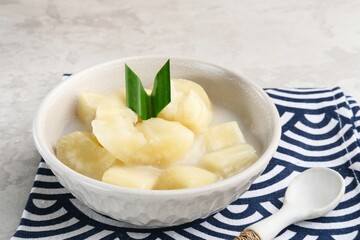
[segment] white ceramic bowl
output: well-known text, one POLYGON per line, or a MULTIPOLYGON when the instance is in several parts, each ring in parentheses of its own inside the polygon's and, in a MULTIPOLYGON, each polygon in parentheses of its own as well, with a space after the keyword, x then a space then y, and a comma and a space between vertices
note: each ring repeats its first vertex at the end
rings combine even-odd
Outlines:
POLYGON ((267 165, 278 145, 281 130, 278 112, 266 93, 252 82, 235 73, 215 65, 187 58, 171 57, 171 77, 189 79, 201 84, 214 104, 226 107, 240 117, 241 121, 239 124, 246 138, 257 150, 259 159, 250 166, 236 175, 210 185, 196 188, 177 190, 138 190, 124 188, 104 183, 84 176, 72 170, 58 160, 54 152, 54 146, 60 137, 69 132, 69 128, 76 119, 77 102, 80 91, 109 92, 124 87, 124 62, 130 65, 143 81, 145 86, 150 86, 156 73, 169 57, 138 57, 122 59, 99 65, 83 71, 70 77, 61 83, 46 96, 34 120, 33 131, 36 146, 43 158, 62 184, 76 197, 91 208, 101 213, 133 225, 152 228, 177 225, 207 216, 224 208, 246 191, 254 180, 260 175, 267 165))

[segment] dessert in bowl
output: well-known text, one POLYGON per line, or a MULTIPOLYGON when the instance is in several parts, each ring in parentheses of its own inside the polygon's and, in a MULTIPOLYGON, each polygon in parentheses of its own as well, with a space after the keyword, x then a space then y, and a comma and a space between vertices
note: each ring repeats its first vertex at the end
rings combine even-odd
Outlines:
MULTIPOLYGON (((151 87, 156 72, 166 61, 169 57, 137 57, 117 60, 85 70, 70 77, 50 92, 43 102, 34 121, 34 137, 36 145, 43 158, 62 184, 77 198, 96 211, 116 219, 136 226, 149 227, 160 227, 177 225, 207 216, 224 208, 248 189, 252 183, 264 170, 276 149, 280 138, 280 121, 276 108, 264 91, 252 82, 235 73, 215 65, 187 58, 171 57, 171 79, 188 79, 200 85, 206 92, 214 107, 215 123, 220 123, 236 121, 240 128, 247 142, 256 149, 257 157, 249 166, 225 178, 206 185, 182 189, 163 190, 167 188, 157 190, 135 189, 114 185, 91 178, 75 171, 60 161, 56 154, 56 146, 60 138, 74 131, 82 128, 77 119, 77 111, 79 98, 82 92, 91 92, 104 93, 113 92, 124 87, 125 63, 130 66, 141 78, 145 87, 151 87)), ((185 167, 182 174, 187 174, 185 167)))

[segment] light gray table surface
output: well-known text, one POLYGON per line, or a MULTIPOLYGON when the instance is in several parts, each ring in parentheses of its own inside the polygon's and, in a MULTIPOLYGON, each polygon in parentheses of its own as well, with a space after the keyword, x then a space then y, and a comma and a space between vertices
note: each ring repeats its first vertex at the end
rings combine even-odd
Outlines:
POLYGON ((252 1, 236 0, 194 1, 190 0, 168 1, 163 0, 147 1, 128 1, 106 0, 90 1, 0 0, 0 149, 0 239, 9 239, 16 229, 29 193, 40 158, 32 139, 32 120, 40 102, 48 91, 58 84, 64 71, 72 73, 97 64, 122 57, 154 54, 187 56, 224 66, 242 74, 263 87, 327 87, 340 86, 346 94, 351 95, 360 101, 360 1, 356 0, 314 0, 294 1, 268 0, 252 1))

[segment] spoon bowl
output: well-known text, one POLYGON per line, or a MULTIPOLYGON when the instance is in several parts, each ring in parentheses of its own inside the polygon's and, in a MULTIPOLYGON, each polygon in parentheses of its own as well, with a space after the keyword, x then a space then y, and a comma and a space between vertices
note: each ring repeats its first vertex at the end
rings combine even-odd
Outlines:
POLYGON ((330 169, 324 168, 315 168, 305 171, 296 178, 293 181, 286 191, 284 204, 290 204, 301 209, 302 211, 306 211, 308 216, 307 219, 316 218, 324 215, 336 207, 340 201, 345 190, 344 180, 342 178, 340 174, 330 169))
POLYGON ((326 168, 313 168, 305 171, 299 175, 292 181, 285 194, 284 203, 281 209, 273 215, 258 222, 250 226, 235 239, 242 240, 271 240, 282 230, 286 227, 294 223, 304 220, 317 218, 326 214, 335 208, 341 200, 345 191, 345 184, 343 179, 340 174, 333 170, 326 168))

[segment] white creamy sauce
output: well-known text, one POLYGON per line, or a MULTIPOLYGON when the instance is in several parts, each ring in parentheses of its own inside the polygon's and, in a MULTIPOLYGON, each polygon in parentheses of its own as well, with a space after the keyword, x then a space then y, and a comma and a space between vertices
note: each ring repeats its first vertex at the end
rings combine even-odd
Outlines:
POLYGON ((64 136, 76 131, 90 131, 78 118, 76 114, 75 117, 69 121, 67 125, 66 125, 62 134, 62 136, 64 136))
POLYGON ((233 112, 228 109, 225 108, 220 106, 214 105, 213 108, 214 112, 213 114, 213 118, 211 123, 210 126, 214 126, 219 124, 228 122, 235 121, 237 122, 240 128, 241 128, 239 115, 237 115, 233 112))

